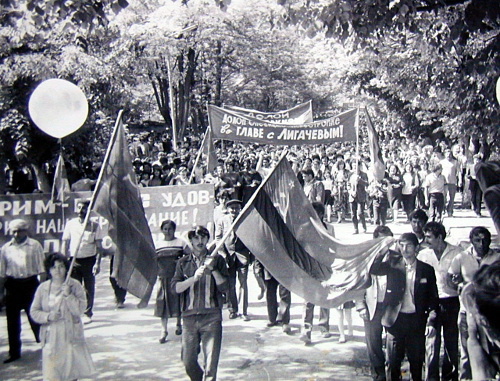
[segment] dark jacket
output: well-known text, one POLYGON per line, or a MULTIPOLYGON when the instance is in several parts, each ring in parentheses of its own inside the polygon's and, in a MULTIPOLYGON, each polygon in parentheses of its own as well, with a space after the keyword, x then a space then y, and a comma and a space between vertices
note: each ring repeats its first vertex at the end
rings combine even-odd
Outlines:
MULTIPOLYGON (((383 304, 385 309, 382 319, 382 324, 386 327, 391 327, 397 319, 402 303, 406 286, 406 271, 403 257, 398 252, 390 251, 385 262, 383 256, 376 258, 371 268, 370 273, 374 275, 387 275, 387 286, 383 304)), ((439 302, 435 273, 433 267, 417 259, 414 290, 414 302, 419 323, 419 328, 425 327, 425 325, 434 326, 439 302)))

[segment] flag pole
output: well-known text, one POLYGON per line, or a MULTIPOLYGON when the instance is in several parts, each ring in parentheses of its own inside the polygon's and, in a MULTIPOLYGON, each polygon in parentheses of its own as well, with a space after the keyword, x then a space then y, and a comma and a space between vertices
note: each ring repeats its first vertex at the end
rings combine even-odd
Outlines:
MULTIPOLYGON (((83 231, 87 228, 88 223, 90 219, 90 215, 95 202, 96 191, 99 187, 102 181, 103 173, 107 166, 109 162, 110 153, 117 134, 118 128, 120 124, 123 112, 123 110, 120 110, 118 115, 112 135, 108 146, 98 178, 95 185, 94 191, 92 194, 90 202, 83 224, 83 231)), ((65 283, 67 283, 71 274, 76 258, 76 254, 80 248, 83 236, 83 232, 82 234, 78 239, 74 257, 73 256, 66 276, 65 283)))
POLYGON ((285 149, 282 154, 278 162, 273 169, 261 183, 246 204, 232 223, 228 230, 219 241, 212 250, 211 253, 216 253, 219 251, 226 241, 236 225, 242 217, 246 210, 250 208, 254 200, 258 194, 261 190, 267 183, 276 169, 283 160, 286 159, 286 155, 288 154, 288 150, 285 149))
POLYGON ((194 164, 191 173, 189 180, 189 182, 190 184, 194 176, 195 168, 196 168, 201 157, 204 145, 208 135, 208 129, 211 127, 209 126, 208 126, 203 138, 194 164))
POLYGON ((356 163, 357 161, 356 169, 356 173, 359 174, 359 115, 360 109, 358 105, 355 119, 356 139, 356 163))

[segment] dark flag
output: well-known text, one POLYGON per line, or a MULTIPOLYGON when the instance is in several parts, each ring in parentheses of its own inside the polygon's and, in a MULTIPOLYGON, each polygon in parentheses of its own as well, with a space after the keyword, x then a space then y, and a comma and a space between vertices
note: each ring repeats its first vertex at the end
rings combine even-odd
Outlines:
POLYGON ((370 117, 366 108, 365 107, 365 111, 367 123, 369 146, 370 158, 372 166, 373 175, 376 180, 379 181, 383 179, 385 174, 385 165, 383 161, 379 143, 378 135, 374 127, 370 117))
POLYGON ((61 152, 58 159, 54 176, 53 184, 52 189, 51 199, 54 204, 58 203, 62 203, 68 200, 70 192, 71 192, 66 170, 65 168, 63 156, 61 152))
POLYGON ((155 248, 142 203, 125 135, 120 112, 107 153, 108 160, 105 158, 101 171, 100 178, 96 186, 94 197, 95 201, 93 210, 108 220, 110 226, 109 234, 116 246, 112 275, 117 281, 118 285, 142 300, 142 306, 148 302, 157 276, 157 265, 155 257, 155 248))
POLYGON ((359 296, 370 284, 369 268, 377 254, 387 249, 392 239, 380 239, 352 245, 343 244, 330 235, 323 225, 305 194, 286 158, 282 158, 269 176, 261 185, 235 222, 234 229, 239 238, 281 284, 307 301, 325 307, 336 307, 359 296))
POLYGON ((208 127, 203 140, 201 149, 202 153, 202 156, 204 160, 206 165, 206 169, 207 173, 212 171, 216 168, 217 164, 217 157, 214 145, 213 143, 212 132, 210 127, 208 127))

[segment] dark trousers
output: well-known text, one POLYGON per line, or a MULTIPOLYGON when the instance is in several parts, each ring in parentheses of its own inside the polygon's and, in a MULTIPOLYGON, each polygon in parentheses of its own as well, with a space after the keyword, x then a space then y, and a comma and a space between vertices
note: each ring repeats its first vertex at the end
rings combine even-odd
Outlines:
POLYGON ((289 324, 290 320, 291 293, 274 278, 272 276, 270 280, 265 280, 266 286, 266 296, 268 315, 269 321, 272 323, 277 322, 281 322, 284 324, 289 324), (277 299, 277 291, 279 291, 280 300, 279 305, 277 299))
POLYGON ((93 273, 93 269, 96 262, 97 256, 91 256, 93 257, 81 258, 76 258, 74 267, 71 276, 75 279, 79 281, 83 285, 86 292, 87 298, 87 307, 84 313, 91 318, 93 314, 92 308, 93 309, 95 290, 95 277, 93 273))
POLYGON ((40 326, 32 320, 29 312, 34 296, 36 290, 39 284, 37 276, 33 276, 25 279, 18 279, 7 277, 5 284, 6 296, 5 301, 7 324, 9 347, 9 353, 10 357, 19 357, 21 354, 21 311, 24 310, 27 314, 30 325, 35 337, 36 341, 40 341, 39 336, 40 326))
POLYGON ((440 222, 442 218, 442 215, 444 207, 444 194, 442 193, 431 193, 429 196, 429 217, 431 221, 440 222))
POLYGON ((243 266, 236 266, 231 272, 231 268, 229 271, 228 286, 228 292, 227 296, 228 306, 229 311, 236 313, 238 312, 238 306, 240 301, 242 304, 242 311, 243 315, 247 315, 248 305, 248 265, 243 266), (239 292, 236 291, 236 284, 238 279, 239 286, 239 292))
POLYGON ((365 338, 369 359, 370 359, 372 376, 375 381, 386 381, 385 368, 385 358, 382 339, 383 327, 381 321, 382 316, 384 311, 382 303, 378 303, 373 320, 364 320, 365 334, 365 338))
POLYGON ((397 320, 392 327, 387 328, 387 369, 386 376, 388 381, 401 380, 401 364, 406 352, 410 367, 411 377, 412 381, 422 381, 422 371, 425 354, 425 325, 420 324, 415 313, 411 314, 399 313, 397 320))
POLYGON ((217 371, 221 348, 222 338, 222 334, 221 313, 214 313, 212 314, 202 314, 183 317, 182 350, 182 360, 184 364, 186 372, 192 381, 201 381, 216 380, 217 371), (200 346, 203 353, 203 368, 199 363, 198 358, 200 351, 200 346))
POLYGON ((483 196, 482 191, 477 180, 471 179, 470 180, 469 187, 471 194, 471 200, 474 212, 477 214, 480 214, 481 210, 482 194, 483 196))
POLYGON ((352 221, 356 230, 358 230, 358 224, 359 220, 360 220, 364 230, 366 230, 365 209, 365 202, 364 202, 352 201, 354 202, 350 202, 351 208, 352 221))
POLYGON ((427 379, 432 381, 447 380, 458 380, 459 351, 458 344, 459 337, 458 320, 459 310, 460 306, 458 297, 452 297, 448 298, 440 298, 439 309, 436 320, 436 335, 433 337, 428 337, 426 343, 426 351, 427 379), (440 377, 439 365, 441 344, 441 333, 442 331, 444 342, 444 355, 442 367, 442 377, 440 377))
MULTIPOLYGON (((119 286, 115 278, 110 276, 109 279, 115 295, 115 301, 118 303, 124 303, 125 301, 127 290, 119 286)), ((113 270, 114 255, 113 257, 112 255, 110 262, 110 275, 112 274, 113 270)))
POLYGON ((411 213, 415 208, 416 200, 416 194, 402 194, 401 198, 403 206, 403 208, 407 216, 408 221, 411 213))
MULTIPOLYGON (((304 323, 304 328, 306 332, 311 332, 313 327, 314 309, 315 305, 312 303, 306 302, 304 305, 303 317, 304 323)), ((318 326, 320 327, 321 332, 329 332, 329 323, 330 311, 328 308, 320 307, 320 313, 318 326)))
POLYGON ((375 198, 372 203, 373 211, 374 221, 376 225, 386 225, 387 217, 388 205, 388 200, 386 199, 381 199, 375 198))

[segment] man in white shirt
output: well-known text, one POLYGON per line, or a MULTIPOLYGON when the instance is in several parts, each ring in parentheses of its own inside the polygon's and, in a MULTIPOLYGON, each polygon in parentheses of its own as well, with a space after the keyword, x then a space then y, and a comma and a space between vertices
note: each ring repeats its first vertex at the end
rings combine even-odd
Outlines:
POLYGON ((83 321, 86 325, 92 321, 95 288, 95 277, 100 271, 100 266, 102 247, 103 232, 100 228, 98 223, 89 220, 87 226, 84 226, 84 222, 89 206, 89 201, 82 201, 77 203, 78 213, 78 217, 72 219, 67 222, 62 237, 62 252, 66 255, 75 256, 75 266, 72 272, 71 276, 82 283, 87 293, 87 307, 83 321), (78 245, 81 237, 80 245, 78 245))
POLYGON ((444 159, 440 163, 443 169, 442 173, 446 180, 445 185, 445 200, 446 210, 449 217, 453 216, 453 209, 455 196, 457 189, 457 180, 458 164, 457 160, 453 158, 450 148, 444 151, 444 159))
POLYGON ((31 319, 30 309, 39 281, 45 280, 44 256, 41 244, 37 241, 28 237, 28 223, 20 218, 10 221, 8 227, 13 239, 0 248, 0 303, 5 300, 9 349, 9 356, 3 363, 9 363, 21 358, 21 311, 25 310, 37 343, 40 342, 39 334, 40 326, 31 319))
POLYGON ((432 266, 435 270, 439 297, 439 307, 435 326, 436 330, 426 337, 426 354, 427 380, 431 381, 448 380, 458 380, 458 369, 459 361, 458 338, 459 334, 457 321, 460 307, 457 290, 449 286, 447 279, 449 269, 454 258, 462 252, 460 248, 445 241, 446 235, 445 227, 440 222, 429 222, 423 228, 425 240, 429 247, 418 254, 418 259, 432 266), (439 362, 441 343, 441 333, 443 334, 444 348, 444 356, 442 368, 442 377, 440 377, 439 362))
MULTIPOLYGON (((456 288, 461 292, 464 286, 472 281, 474 276, 480 267, 491 264, 500 259, 500 253, 494 251, 490 248, 491 240, 491 233, 485 227, 479 226, 472 229, 469 236, 472 247, 467 251, 460 253, 454 258, 448 271, 448 281, 451 287, 456 288)), ((461 355, 460 360, 460 379, 472 379, 472 375, 467 346, 468 332, 466 313, 463 301, 462 294, 460 300, 460 313, 458 322, 460 334, 461 355)))

